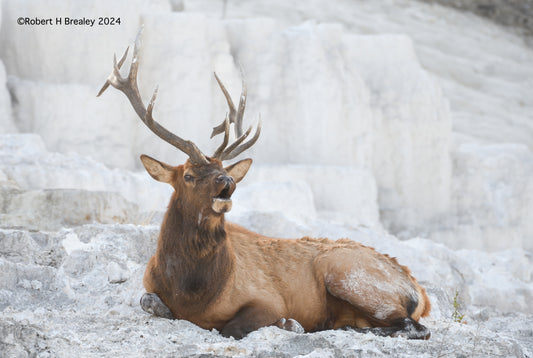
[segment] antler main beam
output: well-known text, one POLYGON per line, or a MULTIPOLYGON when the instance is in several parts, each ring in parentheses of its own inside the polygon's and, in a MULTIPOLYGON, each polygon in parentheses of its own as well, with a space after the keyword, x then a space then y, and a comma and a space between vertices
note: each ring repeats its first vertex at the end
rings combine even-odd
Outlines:
POLYGON ((139 64, 138 57, 141 44, 141 37, 143 30, 142 26, 136 37, 131 66, 127 78, 123 78, 120 73, 120 69, 125 60, 128 53, 129 47, 126 50, 123 56, 117 64, 116 55, 114 57, 114 65, 113 70, 97 96, 100 96, 110 85, 124 93, 129 100, 135 111, 146 126, 159 137, 188 155, 191 160, 194 164, 208 164, 209 162, 204 155, 193 142, 181 138, 175 134, 169 131, 153 119, 152 112, 158 90, 156 87, 147 109, 144 105, 138 89, 137 80, 137 72, 139 64))

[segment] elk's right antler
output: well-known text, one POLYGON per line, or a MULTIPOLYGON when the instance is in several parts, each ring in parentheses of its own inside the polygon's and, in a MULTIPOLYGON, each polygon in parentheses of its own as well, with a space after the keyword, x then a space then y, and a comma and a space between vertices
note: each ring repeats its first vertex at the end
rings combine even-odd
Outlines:
POLYGON ((189 156, 189 157, 194 164, 208 164, 209 162, 205 156, 193 142, 185 140, 174 134, 169 131, 153 119, 152 114, 153 107, 157 96, 158 89, 156 88, 147 109, 144 105, 139 92, 137 84, 137 72, 139 64, 138 59, 138 54, 141 44, 141 37, 143 30, 142 26, 136 37, 132 61, 129 72, 128 77, 124 79, 120 74, 120 69, 126 58, 129 48, 125 52, 123 56, 117 64, 116 55, 114 57, 114 67, 106 82, 100 91, 97 96, 100 96, 110 85, 123 92, 129 100, 137 114, 149 129, 165 141, 174 146, 189 156))
MULTIPOLYGON (((115 54, 113 70, 97 96, 101 95, 110 85, 124 93, 129 100, 137 114, 146 126, 162 139, 188 155, 194 165, 210 163, 206 157, 193 142, 183 139, 169 131, 153 119, 152 112, 158 91, 156 87, 147 109, 144 105, 139 92, 137 82, 137 72, 139 64, 138 57, 141 44, 141 36, 144 28, 142 26, 136 37, 131 66, 127 78, 121 77, 120 70, 128 54, 129 46, 118 63, 115 54)), ((247 90, 243 75, 243 84, 238 111, 237 111, 227 90, 215 73, 215 77, 226 98, 230 111, 224 122, 214 128, 211 137, 224 132, 224 138, 223 142, 214 153, 213 157, 222 161, 232 159, 253 145, 259 137, 261 130, 261 121, 259 120, 255 134, 248 142, 243 143, 252 130, 251 126, 243 134, 242 123, 246 101, 247 90), (226 148, 229 143, 230 124, 234 124, 236 140, 226 148)))

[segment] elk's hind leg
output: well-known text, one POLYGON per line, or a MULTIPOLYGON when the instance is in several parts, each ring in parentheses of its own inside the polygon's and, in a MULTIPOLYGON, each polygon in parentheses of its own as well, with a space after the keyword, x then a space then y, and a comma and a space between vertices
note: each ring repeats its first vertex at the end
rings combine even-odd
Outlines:
POLYGON ((344 327, 346 329, 353 330, 362 333, 372 333, 377 336, 402 337, 408 339, 419 339, 426 340, 430 338, 431 334, 429 329, 411 318, 404 318, 393 321, 391 326, 385 327, 362 328, 344 327))
POLYGON ((165 318, 170 319, 174 319, 173 315, 169 308, 164 304, 157 294, 153 293, 146 293, 141 297, 140 302, 141 308, 146 312, 152 314, 156 316, 165 318))
MULTIPOLYGON (((401 336, 412 339, 428 339, 430 334, 428 329, 416 321, 421 317, 428 314, 430 305, 424 290, 410 274, 408 269, 398 264, 395 259, 380 254, 372 249, 362 246, 346 247, 335 250, 333 254, 319 258, 316 263, 317 273, 324 277, 324 283, 329 294, 350 304, 354 310, 365 317, 369 327, 365 327, 356 321, 347 324, 357 330, 383 336, 401 336)), ((343 319, 336 323, 337 327, 348 323, 343 319)))

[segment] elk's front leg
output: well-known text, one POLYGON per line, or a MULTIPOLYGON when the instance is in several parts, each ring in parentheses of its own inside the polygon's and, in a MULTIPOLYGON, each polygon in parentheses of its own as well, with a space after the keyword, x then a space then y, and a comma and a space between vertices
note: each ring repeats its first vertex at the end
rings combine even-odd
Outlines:
POLYGON ((221 331, 221 334, 226 337, 233 337, 237 339, 240 339, 244 337, 249 333, 265 326, 276 326, 282 329, 299 333, 303 333, 304 329, 296 320, 281 318, 271 311, 263 307, 253 306, 249 306, 241 309, 224 327, 221 331))
POLYGON ((146 293, 141 297, 140 302, 141 308, 146 312, 152 314, 156 316, 165 318, 170 319, 175 319, 171 311, 159 297, 156 293, 146 293))

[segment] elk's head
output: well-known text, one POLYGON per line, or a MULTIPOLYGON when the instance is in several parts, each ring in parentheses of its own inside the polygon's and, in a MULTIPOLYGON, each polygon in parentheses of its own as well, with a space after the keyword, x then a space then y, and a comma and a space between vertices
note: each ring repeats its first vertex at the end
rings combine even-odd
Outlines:
POLYGON ((157 87, 147 108, 146 108, 140 96, 137 84, 138 52, 140 48, 141 29, 136 38, 133 57, 128 77, 123 79, 119 71, 127 56, 128 48, 118 64, 115 57, 113 71, 100 91, 98 97, 111 85, 125 94, 139 117, 145 124, 149 128, 162 139, 187 154, 189 158, 185 164, 174 167, 145 155, 141 155, 141 161, 148 172, 154 179, 172 185, 180 199, 190 211, 196 213, 221 215, 231 209, 231 197, 236 185, 245 175, 252 163, 252 159, 245 159, 224 168, 221 161, 233 159, 256 142, 260 134, 261 122, 259 121, 254 136, 246 141, 252 130, 251 125, 245 133, 242 129, 242 124, 247 94, 246 85, 243 75, 242 91, 238 108, 236 108, 227 90, 215 73, 215 77, 227 101, 229 108, 229 113, 221 124, 214 128, 211 137, 224 133, 224 140, 211 157, 204 155, 193 142, 185 140, 167 130, 153 119, 152 112, 157 94, 157 87), (233 123, 236 140, 228 146, 230 134, 230 127, 233 123))
POLYGON ((190 159, 183 165, 174 167, 164 163, 145 155, 141 155, 141 160, 149 174, 156 180, 170 184, 190 211, 194 213, 201 213, 205 216, 212 214, 222 214, 231 210, 232 204, 231 197, 235 189, 237 183, 244 177, 252 162, 252 159, 244 159, 234 164, 224 168, 220 160, 213 158, 206 158, 209 163, 197 165, 193 164, 190 159))

